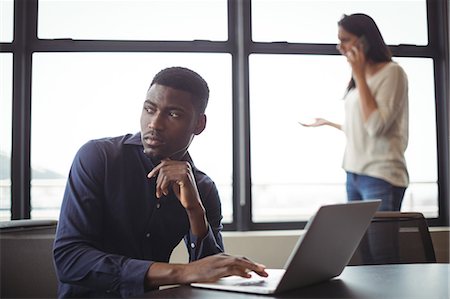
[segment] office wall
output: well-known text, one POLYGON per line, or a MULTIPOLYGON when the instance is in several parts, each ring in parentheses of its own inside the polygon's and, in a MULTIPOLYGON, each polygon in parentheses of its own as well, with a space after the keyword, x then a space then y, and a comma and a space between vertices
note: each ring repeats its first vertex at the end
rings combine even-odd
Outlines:
POLYGON ((449 247, 450 241, 450 228, 448 227, 430 227, 429 229, 430 231, 436 256, 437 262, 449 263, 450 257, 449 247))
MULTIPOLYGON (((10 234, 0 233, 1 273, 1 298, 20 297, 24 298, 39 297, 52 298, 56 296, 57 283, 52 260, 52 248, 54 237, 54 228, 31 233, 23 232, 10 234)), ((223 236, 227 252, 234 255, 245 256, 249 259, 263 263, 270 268, 282 268, 292 249, 303 231, 298 229, 291 231, 265 231, 243 232, 224 232, 223 236)), ((435 250, 437 261, 449 263, 449 243, 450 227, 432 227, 430 230, 435 250)), ((182 242, 177 246, 172 255, 171 262, 178 263, 184 263, 188 260, 184 243, 182 242)))
POLYGON ((55 231, 55 227, 50 228, 38 228, 26 229, 10 232, 0 231, 0 271, 0 298, 56 298, 57 292, 57 280, 53 264, 53 259, 52 250, 55 231))
MULTIPOLYGON (((259 231, 251 232, 224 232, 223 235, 225 248, 227 253, 240 256, 244 256, 252 260, 263 263, 270 268, 282 268, 298 238, 304 232, 301 230, 294 230, 290 231, 259 231)), ((449 263, 449 242, 450 228, 435 227, 430 229, 436 256, 438 262, 449 263)), ((185 263, 188 259, 184 243, 182 241, 174 251, 171 258, 171 262, 178 263, 185 263)))

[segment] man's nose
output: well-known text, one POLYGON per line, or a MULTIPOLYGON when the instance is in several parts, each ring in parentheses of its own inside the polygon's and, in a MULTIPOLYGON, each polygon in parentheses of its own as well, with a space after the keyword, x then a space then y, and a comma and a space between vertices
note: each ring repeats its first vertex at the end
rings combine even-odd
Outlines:
POLYGON ((163 120, 162 116, 160 112, 155 112, 150 118, 148 123, 148 127, 150 128, 157 129, 161 129, 163 124, 163 120))

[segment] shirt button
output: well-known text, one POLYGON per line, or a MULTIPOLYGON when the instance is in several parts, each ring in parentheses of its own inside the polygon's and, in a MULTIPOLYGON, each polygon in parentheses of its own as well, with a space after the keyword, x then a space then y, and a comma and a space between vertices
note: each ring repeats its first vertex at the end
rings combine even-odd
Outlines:
POLYGON ((161 205, 159 204, 161 203, 157 203, 156 208, 159 209, 161 205))
POLYGON ((191 244, 191 248, 195 248, 195 243, 191 243, 190 246, 191 244))
POLYGON ((145 235, 147 239, 148 238, 150 237, 150 233, 148 233, 145 235))

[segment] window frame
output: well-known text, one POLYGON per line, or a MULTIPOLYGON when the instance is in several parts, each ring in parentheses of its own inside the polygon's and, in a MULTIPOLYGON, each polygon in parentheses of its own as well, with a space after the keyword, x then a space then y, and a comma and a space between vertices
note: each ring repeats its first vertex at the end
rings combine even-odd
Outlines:
MULTIPOLYGON (((249 91, 249 55, 254 54, 267 54, 338 55, 335 44, 320 44, 273 42, 253 42, 251 32, 251 1, 241 0, 228 0, 228 41, 145 41, 42 39, 37 38, 38 0, 14 0, 14 37, 12 43, 0 43, 0 52, 13 53, 12 153, 11 160, 11 219, 29 219, 31 214, 30 194, 31 182, 30 148, 31 132, 31 115, 32 57, 34 52, 187 52, 210 53, 228 53, 232 55, 232 68, 233 158, 233 222, 224 224, 224 229, 241 231, 256 230, 299 229, 305 226, 306 222, 283 222, 253 223, 251 215, 251 177, 249 91)), ((439 217, 426 219, 430 226, 449 226, 449 113, 448 100, 450 91, 448 86, 449 78, 449 1, 427 0, 427 17, 429 44, 424 46, 406 45, 389 46, 394 56, 432 58, 434 63, 438 176, 438 193, 439 217)))

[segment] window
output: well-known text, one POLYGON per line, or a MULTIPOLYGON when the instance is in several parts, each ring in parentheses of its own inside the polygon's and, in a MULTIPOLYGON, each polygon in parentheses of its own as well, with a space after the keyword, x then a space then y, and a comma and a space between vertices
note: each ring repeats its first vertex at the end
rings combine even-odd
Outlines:
POLYGON ((428 218, 433 218, 438 216, 438 183, 436 125, 436 117, 435 102, 433 60, 425 58, 393 58, 401 64, 408 76, 409 84, 409 142, 407 150, 405 154, 407 162, 410 179, 410 185, 405 194, 404 201, 402 205, 402 211, 420 211, 428 218))
POLYGON ((146 92, 153 77, 158 71, 168 66, 181 65, 192 68, 201 74, 208 83, 211 90, 210 98, 206 113, 208 117, 207 126, 204 132, 196 137, 190 148, 190 152, 197 167, 208 174, 216 182, 223 203, 224 221, 231 222, 232 216, 232 158, 231 87, 231 65, 230 56, 226 54, 126 53, 36 53, 33 58, 32 124, 33 128, 31 162, 33 167, 31 196, 32 204, 32 218, 58 218, 66 181, 73 158, 81 145, 91 139, 135 133, 140 131, 139 121, 146 92))
POLYGON ((345 191, 342 187, 345 180, 340 166, 344 145, 344 135, 332 130, 310 129, 303 128, 298 121, 308 122, 314 117, 324 116, 341 123, 343 115, 343 101, 338 97, 343 95, 349 76, 345 62, 338 56, 276 55, 251 55, 250 60, 250 94, 252 178, 252 214, 254 222, 266 222, 308 220, 318 207, 323 204, 343 201, 346 197, 345 191), (322 88, 325 81, 328 88, 322 88), (333 71, 323 71, 328 69, 333 71))
POLYGON ((39 38, 61 38, 103 40, 107 39, 116 40, 217 40, 222 41, 227 39, 227 4, 225 0, 195 0, 191 1, 177 0, 151 0, 147 1, 137 0, 114 0, 110 1, 98 0, 89 1, 59 0, 40 0, 39 5, 39 29, 38 34, 39 38))
POLYGON ((12 42, 13 38, 13 7, 14 1, 12 0, 1 0, 0 3, 0 42, 12 42))
POLYGON ((12 135, 11 137, 12 111, 12 54, 8 53, 0 53, 0 135, 0 212, 0 221, 5 220, 9 220, 11 217, 11 182, 10 169, 11 145, 12 135))
POLYGON ((343 102, 339 100, 342 96, 351 74, 347 63, 339 56, 332 56, 326 44, 337 42, 337 21, 345 14, 360 12, 369 14, 374 18, 387 44, 402 47, 394 50, 394 60, 400 63, 408 74, 409 81, 410 137, 406 157, 411 181, 403 202, 402 211, 422 211, 427 218, 439 217, 437 146, 436 109, 433 60, 428 58, 425 50, 420 53, 419 47, 429 45, 429 38, 427 32, 427 1, 390 1, 388 10, 385 1, 287 1, 253 0, 252 5, 252 37, 257 54, 250 54, 249 67, 252 201, 251 219, 259 228, 258 223, 294 222, 299 219, 306 221, 321 204, 346 201, 345 174, 341 167, 342 157, 345 143, 343 134, 329 127, 312 129, 299 126, 298 121, 307 121, 315 117, 322 117, 341 123, 343 118, 343 102), (401 57, 405 54, 411 56, 411 51, 415 51, 415 57, 401 57), (291 55, 296 52, 308 55, 291 55), (408 12, 399 15, 397 11, 408 12))
POLYGON ((382 33, 386 43, 391 45, 406 44, 426 45, 428 43, 426 9, 426 0, 398 0, 392 1, 360 0, 299 0, 295 1, 289 0, 252 0, 252 20, 253 40, 260 42, 285 41, 290 42, 328 43, 336 40, 337 22, 344 14, 349 14, 363 12, 374 18, 382 33))
MULTIPOLYGON (((294 221, 300 219, 306 221, 321 204, 346 202, 345 173, 341 167, 345 141, 343 133, 331 127, 315 128, 303 128, 298 122, 308 122, 315 117, 323 117, 337 123, 343 123, 343 97, 350 75, 347 63, 341 56, 281 55, 252 55, 250 61, 250 86, 252 165, 252 216, 254 222, 294 221)), ((419 58, 393 58, 401 64, 408 76, 409 82, 410 138, 406 154, 411 183, 407 190, 402 207, 402 211, 421 211, 428 218, 438 217, 437 186, 437 171, 434 80, 432 60, 419 58)))
POLYGON ((432 225, 448 225, 449 163, 448 128, 448 94, 446 78, 448 71, 448 37, 448 2, 432 0, 406 0, 386 1, 364 0, 247 0, 129 0, 47 0, 25 1, 1 0, 0 5, 0 93, 1 99, 0 122, 2 165, 0 209, 2 218, 57 218, 70 165, 78 148, 90 139, 138 132, 141 105, 151 79, 156 72, 167 66, 182 65, 190 67, 202 74, 210 85, 211 93, 206 130, 194 140, 190 148, 196 166, 207 173, 217 184, 222 201, 225 230, 289 229, 302 227, 321 204, 346 201, 345 174, 341 167, 345 141, 343 134, 332 128, 305 128, 297 123, 321 116, 342 123, 344 115, 342 97, 351 74, 348 64, 336 51, 338 21, 343 14, 363 12, 373 17, 394 54, 394 59, 407 71, 409 82, 410 137, 406 155, 411 183, 406 192, 402 210, 423 212, 432 225), (22 114, 24 127, 12 126, 12 103, 22 114), (14 38, 14 24, 31 36, 28 40, 14 38), (24 166, 9 175, 9 164, 24 166), (11 147, 11 139, 20 141, 19 147, 11 147), (23 23, 13 24, 13 14, 23 23), (29 166, 27 152, 31 153, 29 166))

